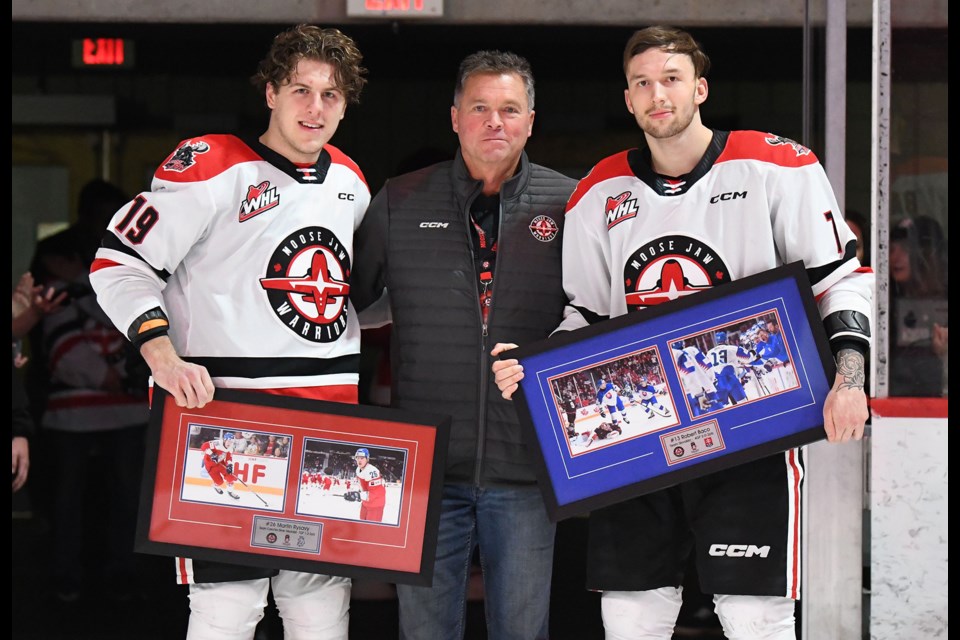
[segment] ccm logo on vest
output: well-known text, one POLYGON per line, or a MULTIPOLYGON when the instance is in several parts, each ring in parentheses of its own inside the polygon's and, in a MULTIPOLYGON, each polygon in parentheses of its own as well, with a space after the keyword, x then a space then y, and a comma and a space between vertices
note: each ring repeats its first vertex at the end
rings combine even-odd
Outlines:
POLYGON ((758 556, 762 558, 767 558, 769 554, 770 550, 769 546, 758 547, 754 545, 750 545, 736 544, 732 545, 718 544, 712 544, 709 549, 709 555, 717 557, 751 557, 758 556))
POLYGON ((449 223, 439 222, 421 222, 419 225, 420 228, 447 228, 449 225, 449 223))

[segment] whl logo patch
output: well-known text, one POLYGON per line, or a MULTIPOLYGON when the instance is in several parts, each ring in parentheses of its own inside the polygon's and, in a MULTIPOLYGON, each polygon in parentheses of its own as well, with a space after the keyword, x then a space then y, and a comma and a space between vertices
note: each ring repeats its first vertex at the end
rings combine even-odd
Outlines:
POLYGON ((278 191, 276 187, 271 187, 269 181, 265 181, 257 185, 248 187, 246 198, 241 202, 239 210, 239 222, 241 223, 269 210, 277 206, 280 200, 278 191))
POLYGON ((617 224, 636 216, 638 212, 637 199, 631 198, 632 192, 628 191, 620 194, 614 197, 607 197, 604 210, 605 214, 606 223, 608 230, 617 224))

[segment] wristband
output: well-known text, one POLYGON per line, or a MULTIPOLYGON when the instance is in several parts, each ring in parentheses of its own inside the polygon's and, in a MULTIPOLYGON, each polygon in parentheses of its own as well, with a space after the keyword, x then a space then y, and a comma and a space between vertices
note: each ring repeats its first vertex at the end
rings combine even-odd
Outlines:
POLYGON ((133 322, 128 330, 127 335, 128 339, 138 348, 145 342, 159 336, 167 334, 169 329, 169 322, 166 315, 158 306, 141 315, 133 322))

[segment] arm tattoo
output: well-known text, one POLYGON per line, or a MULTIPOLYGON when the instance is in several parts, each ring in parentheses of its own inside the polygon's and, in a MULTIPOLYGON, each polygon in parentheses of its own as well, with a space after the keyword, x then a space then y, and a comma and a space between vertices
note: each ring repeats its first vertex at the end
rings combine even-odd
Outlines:
POLYGON ((863 389, 865 380, 864 365, 864 356, 852 349, 842 349, 837 355, 837 373, 843 379, 839 388, 844 388, 863 389))

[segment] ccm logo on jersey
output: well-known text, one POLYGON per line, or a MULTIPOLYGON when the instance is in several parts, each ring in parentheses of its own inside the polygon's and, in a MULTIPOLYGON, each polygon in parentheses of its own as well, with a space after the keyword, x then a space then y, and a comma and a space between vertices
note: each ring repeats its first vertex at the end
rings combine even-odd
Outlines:
POLYGON ((447 228, 449 225, 449 223, 437 222, 421 222, 419 225, 420 228, 447 228))
POLYGON ((629 190, 614 197, 607 197, 605 207, 605 217, 608 230, 617 224, 636 216, 638 212, 637 199, 629 197, 633 194, 629 190))
POLYGON ((353 201, 355 200, 354 194, 350 193, 338 193, 338 199, 342 200, 353 201))
POLYGON ((248 186, 247 196, 241 203, 239 211, 239 222, 241 223, 269 210, 277 206, 280 198, 276 187, 271 187, 269 181, 265 181, 257 185, 252 185, 248 186))
POLYGON ((709 555, 716 557, 755 557, 767 558, 770 551, 769 545, 762 546, 738 544, 729 545, 723 544, 712 544, 709 549, 709 555))
POLYGON ((748 191, 742 192, 729 192, 718 195, 711 197, 709 203, 714 204, 721 201, 725 201, 739 199, 746 199, 748 191))

